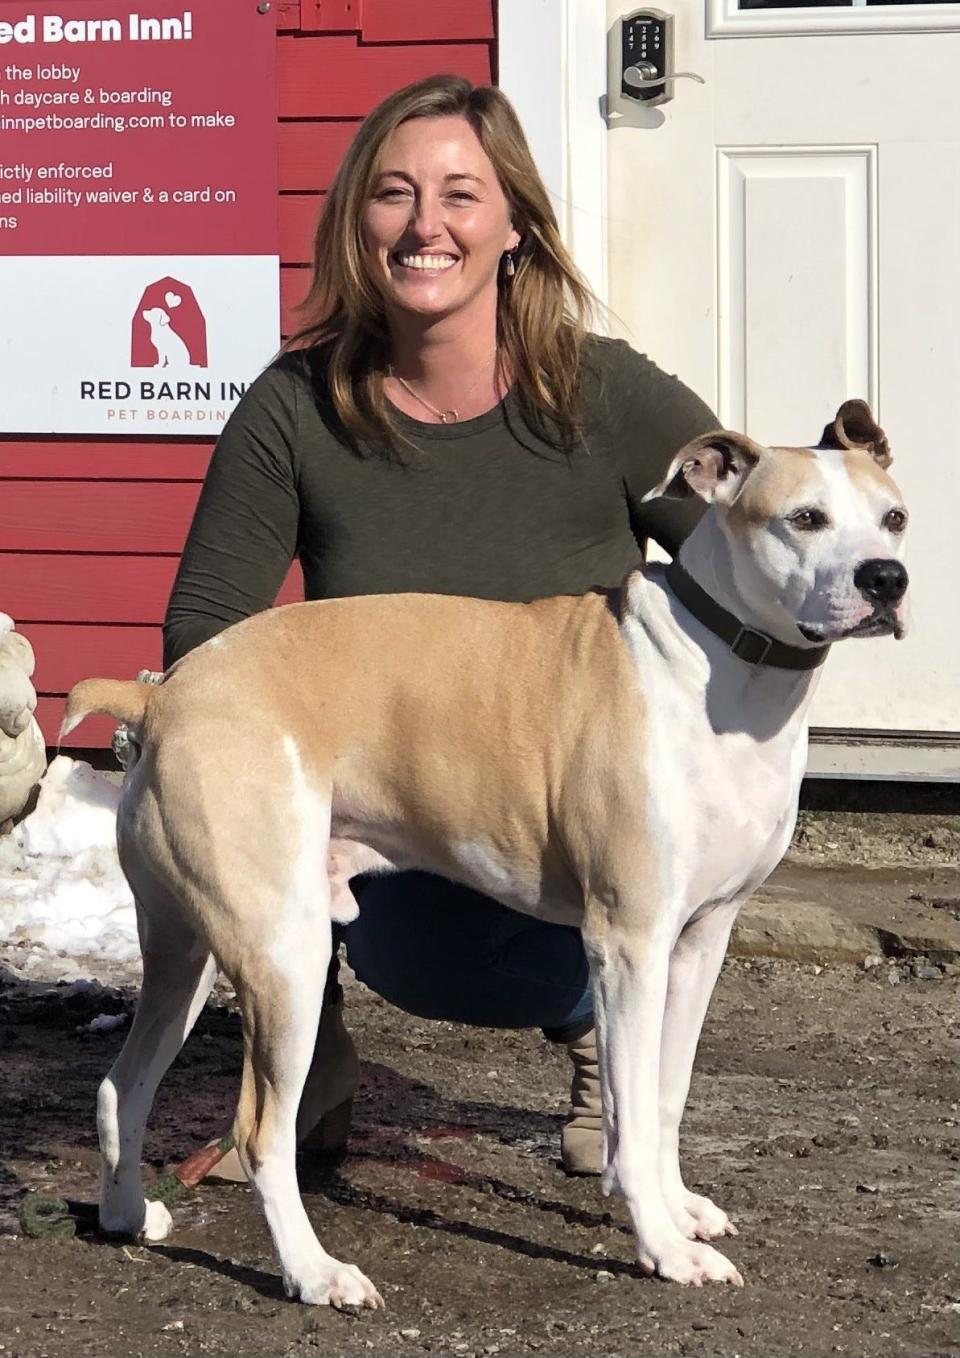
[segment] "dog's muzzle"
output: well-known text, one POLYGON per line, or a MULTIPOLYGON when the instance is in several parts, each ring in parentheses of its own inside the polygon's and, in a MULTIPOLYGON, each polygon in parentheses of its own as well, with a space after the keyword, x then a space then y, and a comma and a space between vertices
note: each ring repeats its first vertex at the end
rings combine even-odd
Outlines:
POLYGON ((854 573, 853 582, 862 595, 877 608, 886 609, 899 603, 906 591, 909 583, 907 573, 903 565, 895 559, 868 559, 860 564, 854 573))

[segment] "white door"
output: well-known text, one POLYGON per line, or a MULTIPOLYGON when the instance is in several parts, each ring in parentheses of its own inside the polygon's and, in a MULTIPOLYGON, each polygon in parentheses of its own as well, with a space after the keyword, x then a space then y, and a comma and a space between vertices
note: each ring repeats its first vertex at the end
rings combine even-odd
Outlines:
MULTIPOLYGON (((911 510, 910 559, 914 629, 904 642, 850 642, 834 649, 817 698, 813 725, 858 739, 887 736, 902 748, 939 747, 940 756, 919 770, 957 777, 960 734, 960 611, 953 596, 960 577, 960 431, 956 398, 960 365, 960 131, 960 3, 769 6, 765 0, 658 0, 675 19, 675 70, 698 73, 706 83, 678 79, 671 102, 653 108, 621 97, 616 20, 638 8, 634 0, 608 0, 606 53, 597 47, 596 0, 552 0, 563 19, 566 131, 562 181, 553 184, 574 248, 586 238, 588 269, 598 284, 597 241, 603 236, 607 294, 617 330, 712 403, 723 423, 765 441, 812 443, 845 397, 866 396, 891 439, 897 476, 911 510), (602 150, 606 163, 605 213, 597 208, 597 126, 603 120, 602 150), (577 170, 577 151, 591 134, 589 167, 577 170)), ((915 765, 898 755, 879 772, 911 772, 915 765)), ((524 117, 533 95, 507 87, 524 117)), ((501 71, 512 71, 511 53, 501 50, 501 71)), ((506 0, 503 11, 533 0, 506 0)))

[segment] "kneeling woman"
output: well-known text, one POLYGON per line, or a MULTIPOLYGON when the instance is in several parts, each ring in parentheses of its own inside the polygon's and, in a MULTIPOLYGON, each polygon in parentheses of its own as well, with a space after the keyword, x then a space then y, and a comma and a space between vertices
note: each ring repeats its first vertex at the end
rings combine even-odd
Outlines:
MULTIPOLYGON (((295 555, 301 563, 307 600, 373 593, 427 592, 519 601, 619 585, 651 536, 672 553, 697 519, 701 501, 641 503, 683 443, 719 424, 699 398, 625 344, 588 333, 591 297, 562 244, 549 200, 511 105, 499 90, 440 75, 395 92, 364 120, 328 195, 316 239, 313 284, 305 304, 306 325, 245 395, 214 451, 170 601, 165 626, 165 667, 227 626, 271 605, 295 555)), ((457 884, 417 872, 353 881, 360 917, 344 931, 348 958, 358 977, 391 1002, 418 1016, 496 1027, 535 1027, 568 1048, 573 1062, 572 1104, 562 1139, 563 1164, 571 1173, 600 1171, 600 1100, 588 970, 578 931, 530 919, 457 884)), ((330 1150, 345 1142, 358 1067, 334 966, 297 1127, 303 1144, 330 1150)), ((221 1171, 240 1175, 239 1162, 226 1161, 221 1171)))

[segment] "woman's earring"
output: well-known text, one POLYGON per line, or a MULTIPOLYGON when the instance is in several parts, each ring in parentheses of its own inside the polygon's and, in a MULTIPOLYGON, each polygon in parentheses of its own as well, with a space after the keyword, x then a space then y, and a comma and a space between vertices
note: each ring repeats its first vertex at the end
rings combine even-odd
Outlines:
POLYGON ((516 274, 516 268, 513 253, 511 252, 505 252, 505 273, 506 277, 511 278, 516 274))

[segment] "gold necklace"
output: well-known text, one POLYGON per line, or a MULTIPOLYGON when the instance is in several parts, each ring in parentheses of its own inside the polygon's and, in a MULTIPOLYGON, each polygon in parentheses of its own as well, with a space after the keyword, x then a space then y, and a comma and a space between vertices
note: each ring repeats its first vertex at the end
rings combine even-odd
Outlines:
MULTIPOLYGON (((388 374, 392 377, 417 401, 437 417, 441 424, 446 424, 459 421, 460 417, 458 410, 452 408, 445 410, 439 410, 412 388, 409 383, 395 372, 392 365, 388 365, 388 374)), ((463 394, 461 401, 465 401, 474 391, 487 371, 486 365, 471 385, 463 394)), ((497 356, 497 349, 493 355, 495 361, 497 356)))

